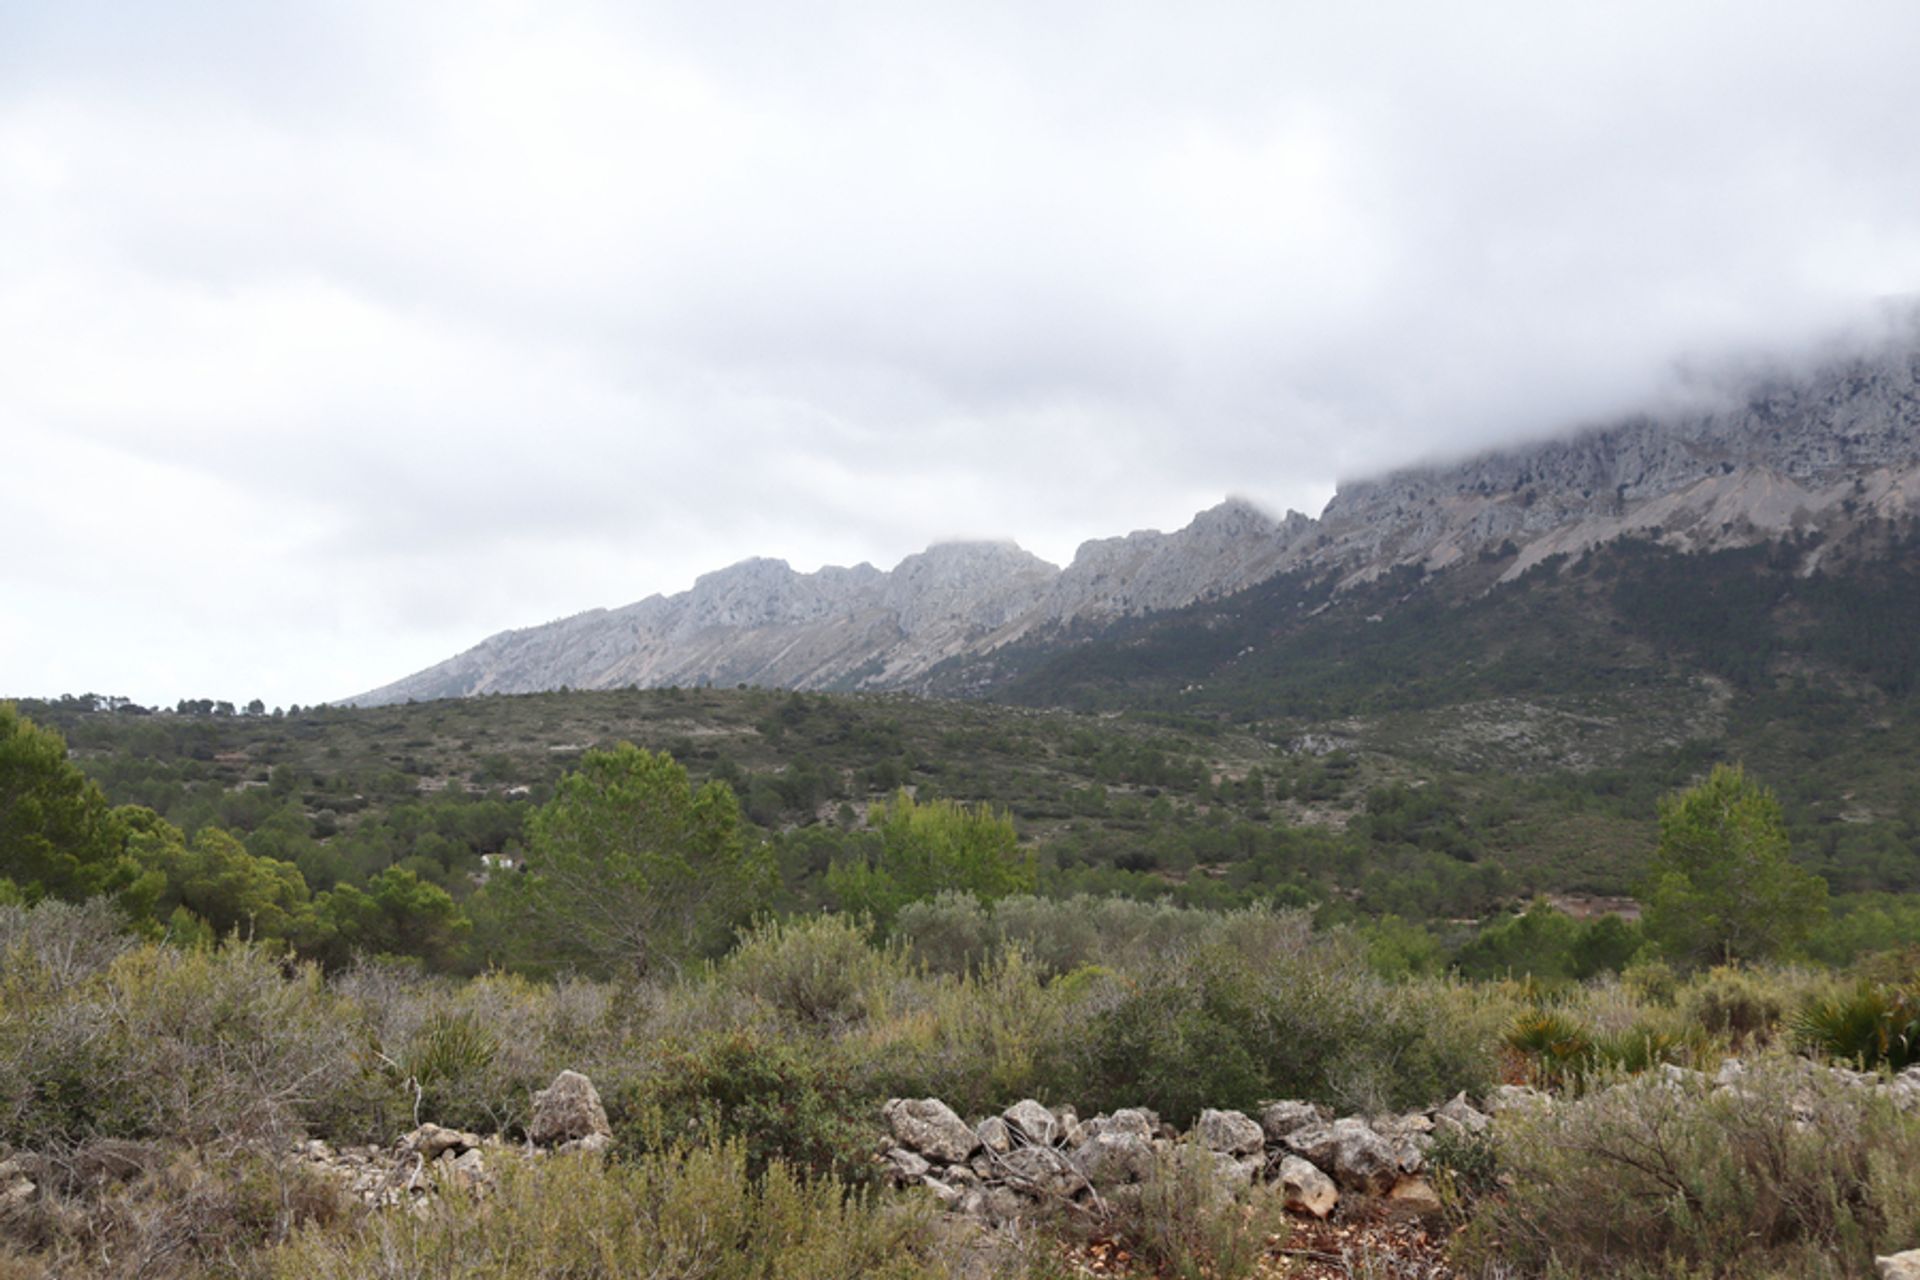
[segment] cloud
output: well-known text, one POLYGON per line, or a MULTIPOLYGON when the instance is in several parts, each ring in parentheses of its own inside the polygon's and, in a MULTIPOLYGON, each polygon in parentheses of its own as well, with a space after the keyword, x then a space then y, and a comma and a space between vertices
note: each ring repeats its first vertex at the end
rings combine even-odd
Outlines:
POLYGON ((1275 507, 1317 508, 1339 478, 1563 428, 1661 395, 1679 362, 1797 343, 1920 281, 1920 120, 1906 87, 1920 10, 1857 0, 1804 17, 1724 3, 1249 5, 773 5, 329 2, 295 11, 212 1, 182 6, 21 3, 0 17, 0 421, 23 513, 58 534, 0 570, 15 619, 0 634, 0 671, 13 691, 314 700, 382 682, 504 627, 686 587, 697 573, 751 554, 885 565, 943 535, 1009 536, 1058 561, 1084 538, 1178 523, 1231 490, 1275 507), (132 607, 143 619, 138 646, 115 623, 132 607))

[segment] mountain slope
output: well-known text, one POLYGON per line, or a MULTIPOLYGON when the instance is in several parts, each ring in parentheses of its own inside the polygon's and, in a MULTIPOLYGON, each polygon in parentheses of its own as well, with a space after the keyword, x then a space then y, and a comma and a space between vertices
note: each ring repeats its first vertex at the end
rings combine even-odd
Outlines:
MULTIPOLYGON (((1122 621, 1228 596, 1286 576, 1329 581, 1342 594, 1405 569, 1465 574, 1475 584, 1517 580, 1538 566, 1626 537, 1685 552, 1706 552, 1816 536, 1826 548, 1878 520, 1907 520, 1920 510, 1920 328, 1910 324, 1881 345, 1830 360, 1808 373, 1755 378, 1710 407, 1635 417, 1559 439, 1342 486, 1318 521, 1292 512, 1277 521, 1246 502, 1230 499, 1174 533, 1148 531, 1085 543, 1064 571, 1004 542, 934 546, 884 573, 868 564, 801 575, 779 560, 751 560, 704 576, 687 592, 498 635, 451 660, 350 700, 365 705, 491 692, 738 683, 809 689, 904 688, 978 693, 998 679, 992 655, 1013 648, 1066 644, 1122 621)), ((1813 546, 1797 569, 1811 573, 1828 552, 1813 546)))

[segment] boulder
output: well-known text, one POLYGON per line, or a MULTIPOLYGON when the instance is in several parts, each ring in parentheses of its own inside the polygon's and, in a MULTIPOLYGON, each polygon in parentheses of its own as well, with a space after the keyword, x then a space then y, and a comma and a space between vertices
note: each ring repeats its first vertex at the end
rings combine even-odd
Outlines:
POLYGON ((493 1174, 486 1167, 482 1153, 476 1146, 456 1155, 449 1152, 444 1161, 448 1167, 455 1185, 468 1192, 477 1195, 484 1194, 491 1186, 494 1180, 493 1174))
POLYGON ((1396 1211, 1424 1216, 1441 1212, 1443 1205, 1437 1193, 1429 1181, 1422 1176, 1402 1177, 1393 1187, 1388 1196, 1390 1208, 1396 1211))
POLYGON ((894 1147, 886 1152, 883 1158, 888 1180, 896 1186, 904 1186, 918 1183, 931 1173, 931 1164, 917 1153, 902 1147, 894 1147))
POLYGON ((980 1145, 979 1137, 945 1103, 933 1098, 889 1100, 882 1109, 882 1115, 898 1145, 919 1153, 934 1162, 944 1164, 963 1163, 980 1145))
POLYGON ((1001 1117, 1015 1139, 1034 1145, 1052 1146, 1061 1134, 1061 1127, 1051 1111, 1034 1099, 1024 1099, 1005 1109, 1001 1117))
POLYGON ((1281 1158, 1277 1182, 1287 1209, 1308 1214, 1319 1219, 1325 1219, 1338 1202, 1339 1192, 1333 1181, 1317 1167, 1298 1156, 1288 1155, 1281 1158))
POLYGON ((1278 1101, 1266 1105, 1261 1112, 1260 1123, 1267 1141, 1279 1142, 1297 1130, 1323 1122, 1325 1118, 1318 1107, 1302 1101, 1278 1101))
POLYGON ((1284 1147, 1332 1175, 1342 1187, 1375 1195, 1385 1195, 1400 1178, 1402 1153, 1358 1118, 1346 1118, 1327 1124, 1310 1126, 1290 1134, 1283 1142, 1284 1147))
POLYGON ((1877 1257, 1875 1263, 1878 1280, 1920 1280, 1920 1248, 1893 1255, 1877 1257))
POLYGON ((1215 1151, 1210 1153, 1214 1162, 1216 1188, 1229 1195, 1236 1195, 1252 1186, 1264 1169, 1264 1160, 1256 1156, 1250 1157, 1215 1151))
POLYGON ((1012 1137, 1008 1124, 999 1117, 990 1117, 981 1122, 975 1132, 981 1146, 987 1151, 996 1155, 1003 1155, 1012 1149, 1012 1137))
POLYGON ((419 1155, 422 1159, 430 1162, 438 1159, 442 1154, 450 1151, 455 1155, 478 1148, 482 1142, 478 1136, 470 1133, 449 1129, 433 1123, 424 1123, 399 1140, 400 1149, 406 1153, 419 1155))
POLYGON ((1262 1150, 1266 1138, 1262 1126, 1241 1112, 1208 1109, 1202 1112, 1193 1130, 1193 1137, 1209 1151, 1237 1157, 1249 1155, 1262 1150))
POLYGON ((992 1225, 998 1225, 1014 1221, 1027 1209, 1029 1202, 1012 1189, 1003 1186, 970 1189, 962 1193, 958 1205, 959 1212, 992 1225))
POLYGON ((1108 1187, 1141 1181, 1148 1176, 1154 1165, 1154 1150, 1151 1140, 1143 1134, 1129 1131, 1102 1131, 1076 1150, 1072 1158, 1079 1170, 1095 1187, 1103 1190, 1108 1187))
POLYGON ((571 1070, 562 1070, 547 1089, 536 1092, 533 1102, 533 1113, 527 1129, 528 1139, 537 1146, 551 1146, 597 1134, 611 1138, 611 1130, 597 1090, 589 1078, 571 1070))
POLYGON ((1028 1146, 1017 1148, 1001 1160, 1001 1175, 1007 1185, 1036 1196, 1046 1198, 1066 1198, 1073 1194, 1087 1181, 1068 1158, 1048 1147, 1028 1146))
POLYGON ((1472 1136, 1484 1133, 1491 1124, 1491 1118, 1471 1105, 1463 1091, 1436 1110, 1433 1116, 1437 1130, 1472 1136))
POLYGON ((965 1193, 961 1188, 949 1182, 931 1177, 926 1177, 919 1183, 933 1194, 945 1209, 958 1209, 962 1205, 965 1193))

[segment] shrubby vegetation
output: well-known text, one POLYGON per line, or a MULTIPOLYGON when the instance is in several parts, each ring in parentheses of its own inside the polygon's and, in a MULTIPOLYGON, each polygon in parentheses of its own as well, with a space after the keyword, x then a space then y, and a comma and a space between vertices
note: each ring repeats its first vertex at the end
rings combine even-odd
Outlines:
MULTIPOLYGON (((417 780, 266 763, 265 777, 148 783, 166 812, 116 800, 78 761, 112 779, 120 757, 70 757, 59 735, 0 707, 0 1157, 26 1152, 43 1194, 0 1213, 0 1275, 502 1274, 943 1274, 935 1224, 876 1186, 877 1103, 890 1096, 936 1096, 975 1116, 1027 1096, 1090 1110, 1145 1104, 1173 1122, 1286 1095, 1368 1115, 1523 1081, 1557 1091, 1571 1105, 1446 1155, 1441 1181, 1473 1212, 1466 1256, 1485 1273, 1844 1275, 1917 1224, 1918 1176, 1895 1158, 1915 1126, 1864 1095, 1798 1095, 1806 1061, 1902 1070, 1920 1045, 1920 957, 1910 901, 1847 894, 1824 916, 1824 884, 1793 858, 1793 823, 1771 793, 1742 771, 1701 761, 1660 791, 1622 778, 1617 802, 1646 804, 1645 924, 1516 899, 1480 843, 1505 819, 1495 797, 1448 782, 1356 777, 1377 766, 1342 751, 1221 763, 1204 731, 1131 727, 1122 735, 963 715, 952 750, 993 734, 992 756, 1079 780, 1002 808, 956 784, 963 765, 874 768, 858 792, 834 768, 788 766, 777 803, 765 773, 621 743, 582 746, 544 775, 495 759, 425 800, 417 780), (488 1211, 451 1196, 423 1216, 368 1214, 281 1159, 296 1138, 384 1143, 422 1119, 516 1138, 535 1092, 564 1067, 594 1076, 620 1143, 613 1165, 507 1166, 488 1211), (1759 1061, 1754 1108, 1630 1083, 1670 1067, 1713 1071, 1728 1053, 1759 1061), (1074 860, 1112 832, 1161 850, 1137 870, 1074 860), (1837 1128, 1830 1149, 1800 1140, 1783 1118, 1808 1105, 1837 1128), (1344 802, 1346 829, 1288 819, 1344 802), (1431 904, 1476 902, 1479 922, 1446 919, 1431 904), (1655 1176, 1620 1156, 1659 1149, 1655 1176)), ((1124 1230, 1141 1264, 1186 1275, 1244 1273, 1266 1238, 1173 1169, 1124 1230)), ((713 704, 763 713, 751 733, 771 742, 843 734, 862 752, 903 748, 847 702, 745 693, 713 704)), ((158 717, 86 712, 168 736, 273 716, 158 717)), ((331 749, 339 726, 405 725, 345 713, 315 730, 331 749)), ((630 695, 657 709, 707 694, 630 695)))

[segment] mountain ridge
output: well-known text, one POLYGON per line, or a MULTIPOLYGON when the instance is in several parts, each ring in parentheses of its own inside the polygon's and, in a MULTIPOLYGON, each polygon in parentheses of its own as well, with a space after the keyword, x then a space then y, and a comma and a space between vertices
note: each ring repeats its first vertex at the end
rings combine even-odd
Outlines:
MULTIPOLYGON (((1487 558, 1509 559, 1499 578, 1508 582, 1556 556, 1574 557, 1621 537, 1647 538, 1684 552, 1725 549, 1920 512, 1920 323, 1869 349, 1829 360, 1806 374, 1762 376, 1721 404, 1623 418, 1558 437, 1343 484, 1317 520, 1293 511, 1277 519, 1245 499, 1230 497, 1173 532, 1146 530, 1083 542, 1068 566, 1056 567, 1009 542, 944 542, 904 558, 891 571, 864 564, 799 573, 782 559, 754 558, 702 575, 688 591, 498 634, 445 662, 345 701, 365 705, 493 692, 738 683, 819 690, 915 688, 940 665, 1241 591, 1288 571, 1330 575, 1344 591, 1406 566, 1431 574, 1487 558)), ((1821 561, 1818 547, 1808 552, 1808 573, 1821 561)))

